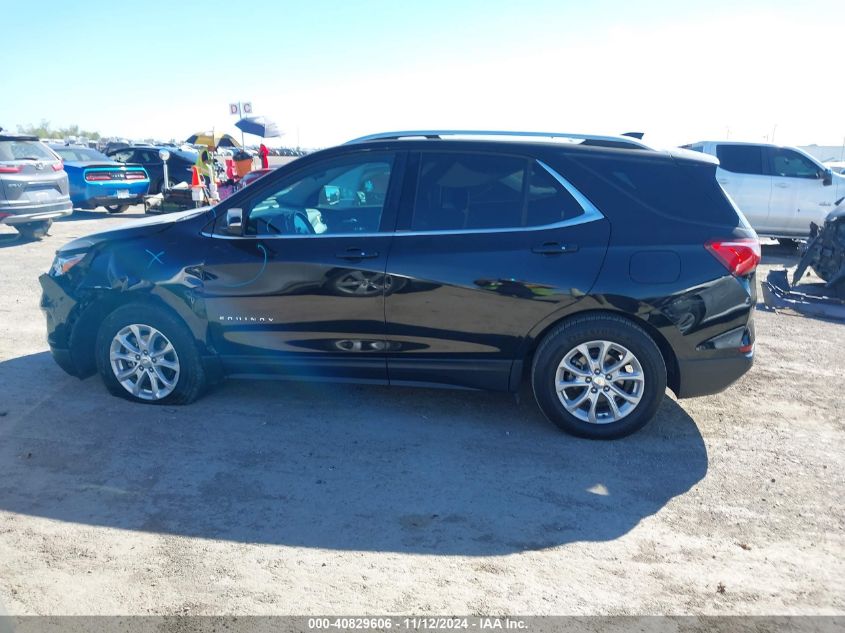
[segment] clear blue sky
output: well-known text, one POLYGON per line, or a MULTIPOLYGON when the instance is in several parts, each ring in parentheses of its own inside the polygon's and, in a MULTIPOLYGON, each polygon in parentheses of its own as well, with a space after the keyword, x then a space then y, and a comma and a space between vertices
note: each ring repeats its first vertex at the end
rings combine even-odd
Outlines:
POLYGON ((845 22, 845 1, 682 1, 561 0, 529 2, 404 0, 332 2, 139 0, 2 1, 3 61, 0 76, 0 125, 9 128, 46 119, 55 125, 75 124, 107 134, 137 137, 182 138, 199 129, 232 129, 227 103, 251 99, 258 113, 273 117, 286 133, 285 142, 317 147, 382 129, 440 127, 565 130, 602 132, 647 131, 647 139, 670 144, 712 137, 759 139, 776 134, 775 140, 786 143, 841 143, 845 132, 841 47, 845 22))

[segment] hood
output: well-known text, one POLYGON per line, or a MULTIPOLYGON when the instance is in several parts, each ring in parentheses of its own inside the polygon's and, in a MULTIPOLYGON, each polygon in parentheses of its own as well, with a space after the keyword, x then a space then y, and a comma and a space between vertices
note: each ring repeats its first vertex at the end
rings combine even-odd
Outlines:
POLYGON ((76 239, 62 246, 57 252, 64 253, 89 250, 100 243, 144 237, 167 230, 179 222, 197 218, 206 214, 212 207, 202 207, 197 209, 155 216, 129 222, 109 230, 96 233, 76 239))

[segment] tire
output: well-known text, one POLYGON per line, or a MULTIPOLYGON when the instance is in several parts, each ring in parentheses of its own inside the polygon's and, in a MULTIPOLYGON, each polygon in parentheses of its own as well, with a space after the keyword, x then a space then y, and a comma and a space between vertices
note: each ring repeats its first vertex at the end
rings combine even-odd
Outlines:
POLYGON ((610 314, 575 317, 556 327, 546 335, 535 354, 532 366, 531 381, 536 401, 546 417, 567 433, 590 439, 613 439, 626 436, 642 428, 655 414, 665 394, 667 375, 664 359, 653 339, 639 326, 624 318, 610 314), (601 354, 601 343, 609 343, 605 351, 601 374, 594 373, 601 354), (625 366, 613 368, 623 358, 623 349, 633 356, 625 366), (558 392, 559 379, 570 386, 558 392), (579 348, 590 353, 589 362, 579 348), (632 376, 629 381, 619 376, 632 376), (611 399, 617 411, 611 409, 611 399), (627 398, 616 394, 625 393, 627 398), (611 374, 604 373, 610 368, 611 374))
POLYGON ((98 333, 96 344, 97 367, 106 387, 113 395, 140 403, 177 405, 188 404, 200 396, 206 384, 206 376, 196 344, 188 328, 177 318, 159 307, 142 304, 130 304, 119 308, 106 317, 98 333), (122 383, 115 373, 123 369, 126 380, 122 383), (139 389, 130 392, 131 384, 139 384, 139 389), (166 342, 172 345, 172 352, 167 350, 166 342), (122 334, 124 343, 117 340, 122 334), (154 385, 158 385, 158 392, 154 392, 154 385), (118 354, 120 358, 114 358, 111 354, 118 354), (153 335, 153 329, 159 334, 153 335))
POLYGON ((40 240, 47 235, 53 221, 51 220, 43 220, 45 221, 33 222, 14 226, 23 239, 31 241, 34 240, 40 240))
POLYGON ((128 209, 130 205, 126 204, 120 205, 106 205, 105 208, 109 214, 115 214, 124 213, 128 209))
MULTIPOLYGON (((162 178, 156 183, 155 188, 155 194, 165 193, 163 191, 164 180, 162 178)), ((171 178, 168 179, 169 187, 172 189, 178 182, 171 178)))

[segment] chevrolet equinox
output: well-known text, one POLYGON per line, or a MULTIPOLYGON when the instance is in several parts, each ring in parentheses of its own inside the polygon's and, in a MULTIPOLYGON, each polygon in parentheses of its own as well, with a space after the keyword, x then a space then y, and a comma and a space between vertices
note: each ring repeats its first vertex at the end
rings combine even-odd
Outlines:
POLYGON ((49 272, 41 277, 49 344, 59 366, 80 378, 99 372, 110 393, 141 403, 187 404, 224 376, 337 381, 515 391, 527 379, 543 414, 565 431, 589 438, 615 438, 640 429, 655 413, 668 387, 680 398, 716 393, 738 379, 753 364, 755 272, 761 254, 756 234, 716 181, 717 158, 686 150, 657 151, 630 137, 514 132, 428 131, 376 134, 306 156, 274 171, 217 205, 155 218, 74 240, 59 250, 49 272))

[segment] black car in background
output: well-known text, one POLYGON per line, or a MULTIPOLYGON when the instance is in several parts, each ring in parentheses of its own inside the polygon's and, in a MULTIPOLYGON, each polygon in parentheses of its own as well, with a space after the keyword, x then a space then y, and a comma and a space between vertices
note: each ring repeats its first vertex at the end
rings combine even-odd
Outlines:
POLYGON ((164 177, 163 162, 159 155, 160 150, 165 149, 171 154, 168 160, 168 175, 170 187, 182 182, 191 183, 192 173, 191 169, 197 158, 197 153, 172 148, 146 145, 135 145, 116 149, 106 150, 106 155, 119 163, 142 165, 148 174, 150 179, 149 193, 161 193, 164 177))
POLYGON ((528 133, 451 133, 434 131, 375 135, 310 155, 278 169, 214 207, 174 214, 75 240, 59 250, 50 272, 41 277, 49 343, 56 361, 69 373, 83 378, 98 370, 111 393, 140 402, 184 404, 196 399, 207 385, 228 376, 476 388, 514 392, 527 379, 545 416, 567 431, 590 438, 615 438, 636 431, 654 415, 668 386, 679 398, 717 393, 739 378, 753 364, 755 271, 761 253, 756 235, 714 179, 717 160, 693 151, 658 152, 631 138, 544 134, 548 141, 526 140, 528 133))

